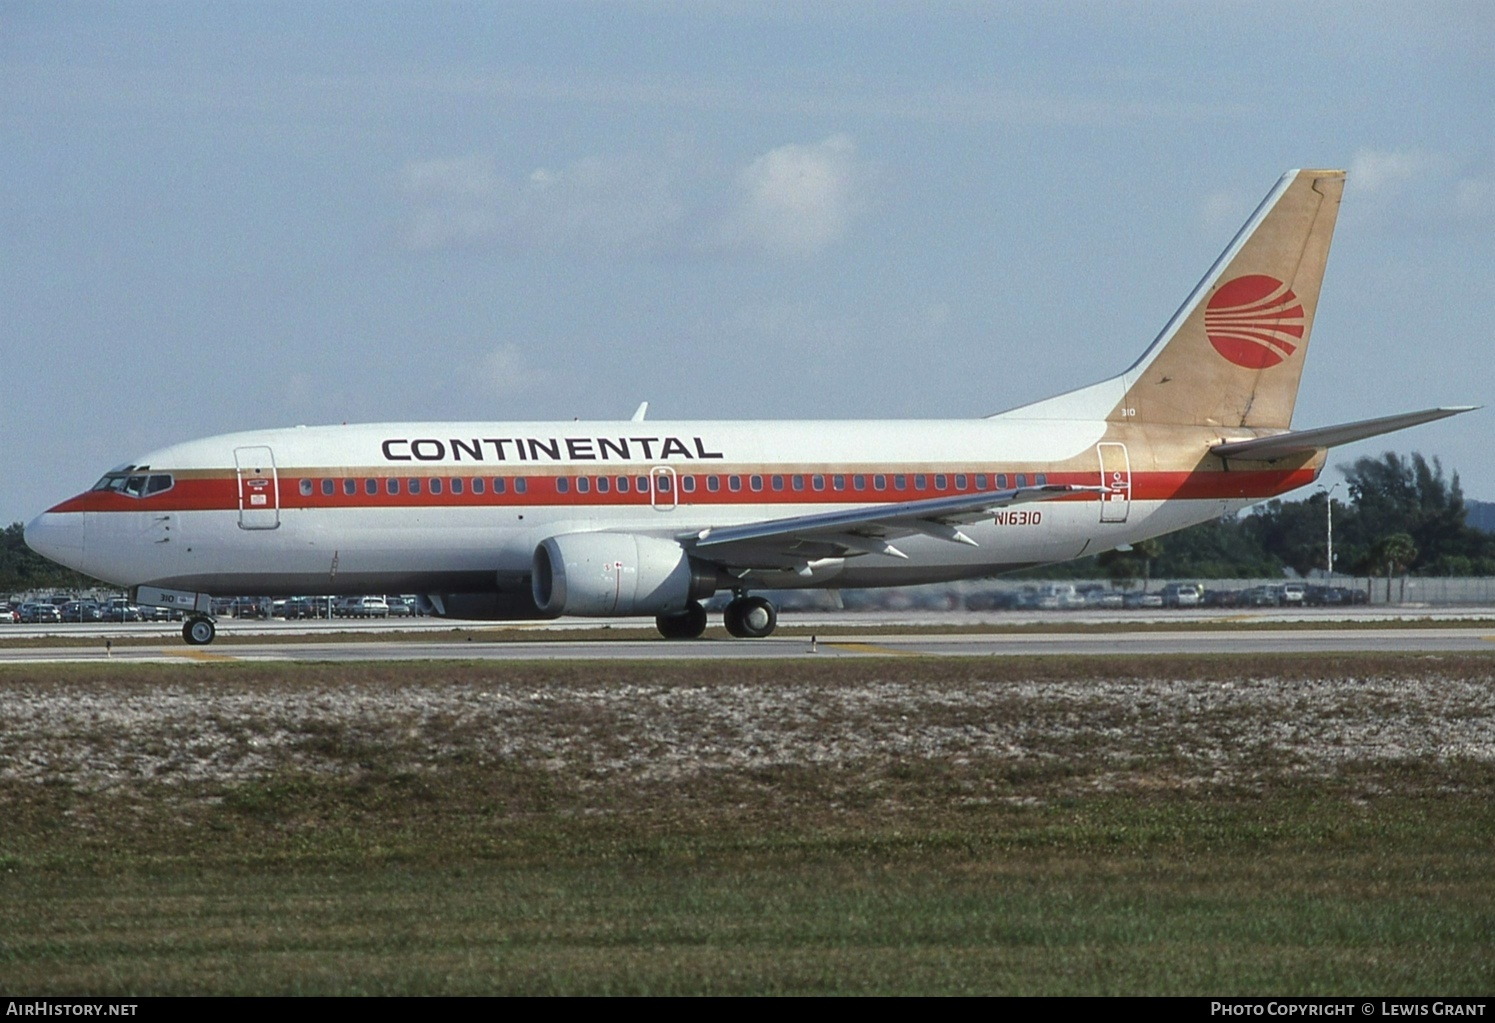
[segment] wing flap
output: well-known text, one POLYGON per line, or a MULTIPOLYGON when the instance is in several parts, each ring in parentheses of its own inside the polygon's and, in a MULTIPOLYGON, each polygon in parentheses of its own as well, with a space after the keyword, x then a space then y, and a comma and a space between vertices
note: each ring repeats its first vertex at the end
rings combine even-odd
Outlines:
POLYGON ((901 536, 920 534, 972 546, 979 546, 956 527, 960 524, 976 521, 1001 508, 1017 504, 1053 500, 1078 493, 1101 492, 1101 488, 1047 483, 1046 485, 868 506, 733 526, 713 527, 678 538, 690 551, 710 560, 735 564, 789 563, 821 557, 869 554, 906 558, 889 540, 901 536))

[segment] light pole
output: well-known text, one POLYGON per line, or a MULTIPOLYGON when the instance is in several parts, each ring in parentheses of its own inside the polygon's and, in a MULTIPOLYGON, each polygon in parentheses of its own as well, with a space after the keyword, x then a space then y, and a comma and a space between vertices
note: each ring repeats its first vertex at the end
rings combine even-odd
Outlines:
POLYGON ((1341 485, 1342 481, 1337 483, 1325 490, 1326 498, 1326 568, 1330 587, 1333 583, 1334 562, 1333 549, 1332 502, 1332 493, 1341 485))

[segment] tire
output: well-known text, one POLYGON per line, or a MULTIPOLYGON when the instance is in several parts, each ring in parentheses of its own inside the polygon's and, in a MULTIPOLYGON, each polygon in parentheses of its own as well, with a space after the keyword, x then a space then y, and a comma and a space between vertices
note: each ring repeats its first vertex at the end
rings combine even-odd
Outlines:
POLYGON ((202 617, 193 617, 186 620, 183 627, 183 640, 190 645, 206 645, 211 643, 216 635, 216 627, 214 622, 210 619, 202 617))
POLYGON ((765 638, 773 632, 777 623, 777 612, 773 604, 761 597, 743 597, 730 602, 724 612, 724 624, 729 634, 739 638, 765 638))
POLYGON ((671 615, 661 615, 656 617, 656 626, 662 636, 667 639, 697 639, 703 634, 707 625, 707 615, 703 606, 698 601, 692 601, 683 612, 671 615))

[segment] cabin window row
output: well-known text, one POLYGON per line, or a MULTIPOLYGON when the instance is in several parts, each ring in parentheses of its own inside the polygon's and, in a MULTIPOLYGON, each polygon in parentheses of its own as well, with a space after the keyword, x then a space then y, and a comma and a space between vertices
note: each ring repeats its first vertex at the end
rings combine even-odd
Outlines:
MULTIPOLYGON (((1029 486, 1027 473, 928 474, 771 474, 679 475, 679 490, 692 495, 701 487, 708 493, 730 492, 806 492, 878 492, 890 489, 896 492, 958 492, 994 490, 1019 489, 1029 486)), ((523 477, 391 477, 387 478, 321 478, 320 493, 324 496, 343 496, 412 495, 527 493, 527 480, 523 477)), ((557 493, 651 493, 650 475, 554 477, 554 485, 557 493)), ((656 493, 667 494, 673 492, 673 474, 654 474, 651 485, 656 493)), ((301 496, 311 497, 319 487, 316 481, 302 478, 298 484, 301 496)), ((1046 486, 1046 473, 1033 475, 1035 486, 1046 486)))
MULTIPOLYGON (((322 478, 319 483, 322 496, 334 496, 340 492, 345 496, 356 496, 361 492, 367 496, 376 496, 382 493, 390 496, 431 494, 438 495, 448 492, 459 495, 469 492, 478 495, 489 493, 504 494, 511 491, 516 494, 524 494, 527 490, 526 478, 482 477, 429 477, 380 478, 322 478)), ((316 480, 302 478, 299 482, 299 491, 302 496, 312 496, 317 490, 316 480)))

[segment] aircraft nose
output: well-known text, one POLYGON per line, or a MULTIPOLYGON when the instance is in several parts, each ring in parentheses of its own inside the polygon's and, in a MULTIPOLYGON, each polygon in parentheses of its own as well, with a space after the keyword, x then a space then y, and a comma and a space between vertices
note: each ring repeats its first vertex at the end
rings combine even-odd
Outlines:
POLYGON ((24 527, 24 537, 26 544, 33 550, 52 560, 71 566, 76 563, 85 546, 85 515, 78 513, 66 513, 52 511, 42 513, 24 527))

